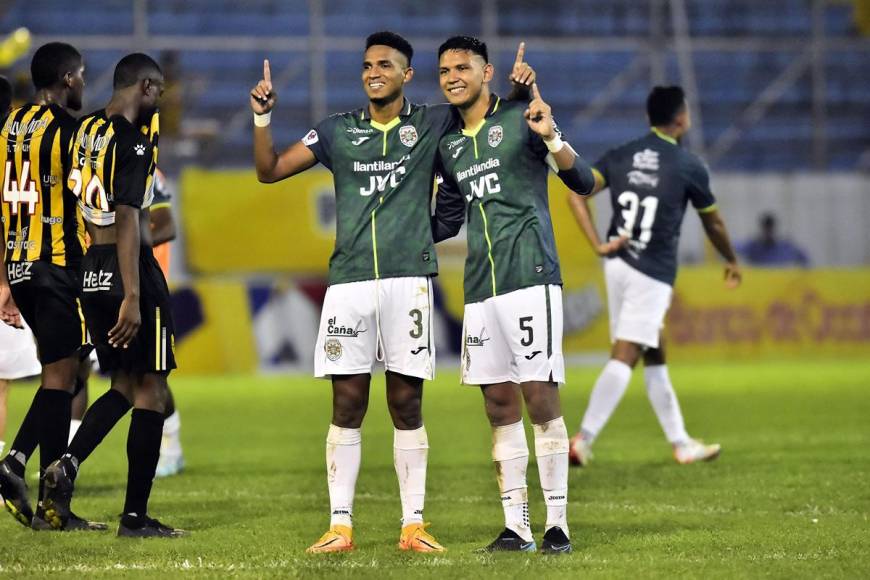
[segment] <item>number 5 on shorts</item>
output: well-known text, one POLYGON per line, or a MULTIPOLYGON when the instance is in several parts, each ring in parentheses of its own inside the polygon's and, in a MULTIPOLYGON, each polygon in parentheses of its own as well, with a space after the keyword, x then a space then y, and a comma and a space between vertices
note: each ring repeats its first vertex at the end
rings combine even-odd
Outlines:
POLYGON ((531 323, 533 319, 533 316, 528 316, 519 318, 519 329, 527 333, 527 335, 525 338, 521 339, 520 344, 523 346, 529 346, 533 344, 534 340, 534 332, 531 323))

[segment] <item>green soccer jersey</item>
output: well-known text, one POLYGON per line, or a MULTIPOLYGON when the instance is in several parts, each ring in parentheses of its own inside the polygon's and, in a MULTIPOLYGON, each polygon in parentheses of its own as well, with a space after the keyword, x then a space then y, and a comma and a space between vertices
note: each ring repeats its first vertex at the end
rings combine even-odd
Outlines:
POLYGON ((320 123, 303 138, 303 142, 314 154, 318 161, 332 171, 336 198, 336 241, 329 267, 329 284, 403 276, 429 276, 437 273, 437 263, 430 221, 430 207, 436 170, 437 147, 440 139, 455 123, 455 116, 449 105, 416 105, 406 100, 399 116, 385 125, 372 120, 367 108, 331 116, 320 123))
POLYGON ((493 95, 485 117, 477 127, 458 129, 447 134, 440 140, 439 153, 445 179, 458 189, 446 206, 465 202, 466 208, 468 256, 465 264, 464 289, 466 303, 477 302, 522 288, 543 284, 562 284, 548 204, 548 166, 546 162, 548 151, 541 137, 530 129, 523 115, 528 103, 516 101, 504 101, 493 95))

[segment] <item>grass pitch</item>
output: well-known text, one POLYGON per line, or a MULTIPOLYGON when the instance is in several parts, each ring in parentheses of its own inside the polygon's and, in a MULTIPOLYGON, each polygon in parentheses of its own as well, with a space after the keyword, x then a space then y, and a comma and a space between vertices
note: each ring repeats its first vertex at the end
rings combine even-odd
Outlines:
MULTIPOLYGON (((671 370, 691 435, 723 443, 722 457, 712 464, 677 466, 673 461, 644 393, 640 372, 636 373, 626 398, 596 444, 596 460, 588 470, 571 470, 569 520, 576 553, 568 557, 546 558, 539 554, 479 555, 472 552, 500 532, 502 516, 489 448, 490 438, 478 390, 458 386, 454 369, 442 369, 439 379, 427 387, 424 409, 431 447, 426 514, 433 533, 450 551, 440 556, 401 553, 396 549, 401 515, 392 457, 392 428, 385 408, 383 375, 375 376, 369 413, 363 431, 363 461, 355 508, 355 553, 312 557, 303 552, 328 526, 328 499, 324 470, 324 440, 330 414, 329 383, 301 377, 172 378, 181 413, 188 470, 181 476, 156 482, 150 510, 154 516, 193 532, 190 538, 173 541, 131 541, 104 534, 30 532, 3 513, 0 518, 0 575, 23 577, 68 575, 320 577, 556 578, 599 577, 868 577, 870 570, 870 362, 675 365, 671 370)), ((83 466, 73 507, 79 514, 115 525, 124 500, 126 419, 83 466)), ((570 432, 576 430, 598 368, 572 369, 562 402, 570 432)), ((545 512, 533 456, 528 475, 533 526, 539 543, 545 512)), ((21 386, 10 393, 10 440, 32 396, 32 386, 21 386)), ((104 389, 103 382, 92 384, 92 400, 104 389)))

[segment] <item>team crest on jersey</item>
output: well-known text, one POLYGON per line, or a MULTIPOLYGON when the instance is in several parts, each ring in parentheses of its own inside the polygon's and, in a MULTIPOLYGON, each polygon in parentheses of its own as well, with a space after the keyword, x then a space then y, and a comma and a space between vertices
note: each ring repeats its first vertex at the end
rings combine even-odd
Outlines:
POLYGON ((502 141, 503 137, 503 129, 501 125, 497 125, 490 128, 488 134, 488 142, 489 146, 494 148, 498 146, 502 141))
POLYGON ((342 347, 339 339, 331 338, 325 341, 324 348, 325 352, 328 359, 329 360, 334 362, 341 358, 342 354, 342 347))
POLYGON ((304 145, 309 146, 314 144, 318 142, 319 138, 318 134, 316 130, 312 129, 303 137, 302 141, 304 145))
POLYGON ((411 125, 408 125, 400 127, 399 132, 400 142, 401 140, 402 144, 408 147, 415 145, 418 139, 418 134, 415 127, 411 125))

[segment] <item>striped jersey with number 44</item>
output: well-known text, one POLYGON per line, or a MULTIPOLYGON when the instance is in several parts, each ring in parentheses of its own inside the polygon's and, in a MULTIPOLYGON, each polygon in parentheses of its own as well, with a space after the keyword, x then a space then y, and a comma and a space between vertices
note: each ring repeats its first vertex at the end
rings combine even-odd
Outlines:
POLYGON ((716 201, 710 189, 708 169, 697 156, 682 149, 675 139, 654 129, 651 133, 607 152, 593 167, 609 189, 614 212, 608 233, 608 238, 629 237, 628 244, 618 251, 617 255, 637 270, 657 280, 673 286, 677 270, 677 251, 682 221, 688 202, 700 213, 714 211, 716 201))
POLYGON ((79 197, 78 202, 85 220, 97 226, 113 225, 115 220, 115 206, 119 204, 144 209, 151 205, 154 195, 154 177, 157 159, 157 144, 159 133, 159 115, 155 110, 149 122, 137 128, 121 115, 107 116, 105 110, 99 110, 81 119, 72 147, 73 166, 67 178, 68 187, 79 197))
POLYGON ((523 115, 528 103, 517 101, 504 101, 493 95, 486 115, 478 127, 466 128, 443 136, 439 146, 439 155, 445 171, 445 182, 450 182, 461 191, 461 197, 449 191, 446 195, 453 198, 443 202, 445 207, 466 203, 468 257, 465 264, 464 287, 466 304, 483 301, 488 298, 531 286, 562 283, 548 203, 548 151, 541 137, 530 129, 523 115))
POLYGON ((69 148, 77 122, 61 106, 28 104, 12 111, 6 119, 0 132, 0 174, 2 178, 2 221, 6 262, 45 261, 61 267, 77 267, 81 260, 84 248, 84 225, 76 208, 76 197, 65 185, 64 178, 71 166, 69 148))

